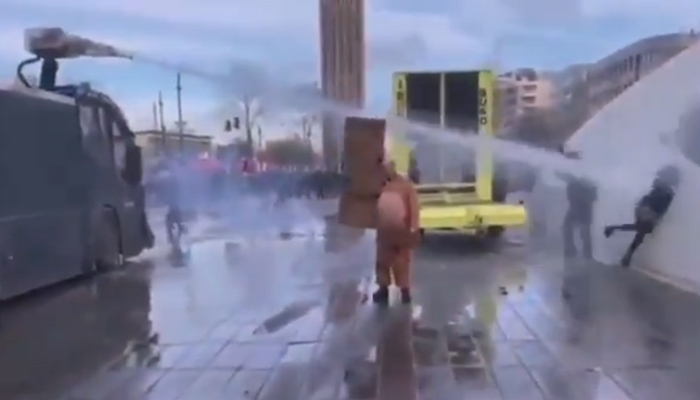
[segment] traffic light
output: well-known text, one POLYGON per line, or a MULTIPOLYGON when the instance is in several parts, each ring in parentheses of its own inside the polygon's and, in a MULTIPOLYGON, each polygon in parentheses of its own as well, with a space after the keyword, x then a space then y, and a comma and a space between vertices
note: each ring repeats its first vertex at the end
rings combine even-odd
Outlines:
POLYGON ((230 132, 235 129, 236 130, 240 129, 240 120, 238 117, 234 117, 233 120, 226 120, 225 122, 224 131, 226 132, 230 132))

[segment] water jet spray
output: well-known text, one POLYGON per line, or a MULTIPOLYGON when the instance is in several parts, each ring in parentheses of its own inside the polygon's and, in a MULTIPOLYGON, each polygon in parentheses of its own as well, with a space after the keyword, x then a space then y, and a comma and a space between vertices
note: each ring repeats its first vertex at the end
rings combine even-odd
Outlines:
POLYGON ((26 86, 31 87, 22 72, 23 68, 38 61, 42 61, 39 83, 39 89, 51 91, 55 89, 56 83, 56 77, 59 67, 58 60, 63 59, 83 57, 101 57, 132 59, 133 54, 110 45, 98 42, 79 36, 66 33, 62 28, 54 27, 46 28, 29 28, 24 31, 24 49, 36 57, 24 61, 18 66, 17 73, 20 82, 26 86))
MULTIPOLYGON (((24 61, 18 68, 18 78, 26 87, 30 86, 21 71, 26 65, 42 61, 40 88, 51 91, 56 89, 56 76, 58 68, 58 60, 83 57, 109 58, 122 58, 153 65, 194 76, 219 85, 231 80, 231 76, 184 63, 163 60, 69 33, 58 27, 25 29, 25 49, 36 57, 24 61)), ((316 92, 310 92, 292 82, 285 82, 267 77, 256 88, 262 101, 288 105, 305 112, 327 112, 343 117, 353 116, 368 117, 377 117, 374 113, 365 110, 353 108, 324 98, 316 92)), ((410 121, 402 117, 392 115, 387 118, 388 131, 392 134, 402 131, 408 139, 428 140, 440 146, 451 147, 456 146, 467 149, 473 149, 484 144, 482 140, 476 140, 477 135, 467 135, 463 132, 410 121)), ((583 171, 578 163, 573 163, 555 154, 544 153, 540 150, 526 145, 513 143, 497 138, 489 138, 495 153, 504 160, 524 162, 532 166, 565 171, 574 175, 588 175, 588 171, 583 171)), ((232 87, 233 95, 241 98, 242 93, 236 93, 236 88, 232 87)))

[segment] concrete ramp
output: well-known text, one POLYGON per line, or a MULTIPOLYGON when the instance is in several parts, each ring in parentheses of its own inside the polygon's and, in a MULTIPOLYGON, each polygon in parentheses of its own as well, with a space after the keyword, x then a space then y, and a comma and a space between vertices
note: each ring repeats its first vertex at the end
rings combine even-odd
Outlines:
POLYGON ((700 44, 696 44, 671 60, 624 92, 598 113, 571 138, 569 145, 580 152, 588 168, 603 180, 596 216, 597 233, 595 257, 604 262, 616 262, 620 257, 632 237, 624 234, 607 241, 602 235, 602 226, 607 223, 631 221, 634 204, 642 193, 648 190, 656 170, 668 162, 674 162, 682 168, 684 175, 677 197, 662 225, 644 245, 635 260, 635 267, 643 269, 663 279, 700 292, 700 167, 685 156, 690 144, 700 140, 700 127, 688 121, 698 121, 693 116, 698 110, 700 95, 700 44))

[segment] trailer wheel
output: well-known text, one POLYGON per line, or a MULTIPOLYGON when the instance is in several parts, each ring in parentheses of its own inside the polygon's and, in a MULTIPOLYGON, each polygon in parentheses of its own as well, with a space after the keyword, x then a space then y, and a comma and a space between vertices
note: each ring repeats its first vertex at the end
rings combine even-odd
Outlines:
POLYGON ((121 268, 124 264, 124 258, 121 252, 120 245, 120 238, 118 225, 114 216, 109 215, 105 215, 102 219, 100 223, 95 264, 98 271, 107 271, 121 268))
POLYGON ((505 231, 505 227, 501 226, 491 226, 487 228, 486 233, 486 237, 491 240, 499 240, 505 231))

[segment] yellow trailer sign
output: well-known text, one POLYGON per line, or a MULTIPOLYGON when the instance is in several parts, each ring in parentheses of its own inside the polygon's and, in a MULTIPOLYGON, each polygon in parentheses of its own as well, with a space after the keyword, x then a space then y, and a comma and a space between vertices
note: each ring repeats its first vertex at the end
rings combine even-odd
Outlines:
POLYGON ((493 151, 490 139, 493 137, 495 129, 493 121, 494 113, 494 76, 492 72, 488 71, 480 71, 479 76, 478 103, 478 125, 480 140, 479 147, 477 154, 477 197, 483 201, 491 201, 493 198, 493 186, 494 166, 493 151))

